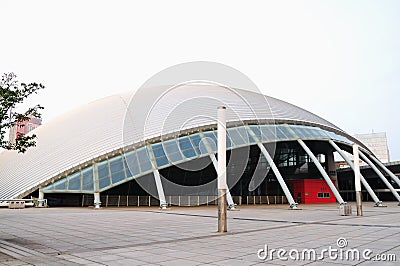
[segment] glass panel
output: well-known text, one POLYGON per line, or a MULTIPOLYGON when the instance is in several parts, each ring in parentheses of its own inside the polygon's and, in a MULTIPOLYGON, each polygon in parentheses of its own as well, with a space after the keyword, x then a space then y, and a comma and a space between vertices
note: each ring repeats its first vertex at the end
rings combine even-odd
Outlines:
POLYGON ((201 154, 209 154, 209 149, 211 153, 212 152, 216 152, 217 151, 217 147, 216 147, 215 143, 211 142, 210 139, 206 138, 204 138, 200 143, 200 150, 201 154))
POLYGON ((111 183, 109 174, 108 161, 104 161, 100 163, 98 163, 98 170, 99 184, 99 188, 101 189, 110 185, 111 183))
POLYGON ((293 133, 286 127, 288 127, 287 125, 283 125, 278 128, 286 135, 286 137, 294 139, 292 138, 296 138, 295 134, 294 136, 293 133))
POLYGON ((197 134, 189 136, 189 140, 190 139, 195 150, 198 156, 199 155, 201 154, 199 145, 201 141, 201 138, 199 134, 197 134))
POLYGON ((112 183, 116 183, 124 179, 125 179, 125 175, 124 171, 123 164, 122 156, 118 156, 109 160, 111 175, 112 179, 112 183))
POLYGON ((165 154, 162 143, 156 143, 151 145, 153 153, 155 157, 160 157, 164 156, 165 158, 165 154))
POLYGON ((181 151, 186 158, 190 158, 195 157, 197 156, 194 148, 193 147, 191 142, 190 141, 189 137, 181 137, 183 138, 179 138, 178 143, 179 141, 179 146, 181 150, 181 151))
POLYGON ((332 132, 326 131, 326 134, 332 139, 336 139, 336 134, 332 132))
POLYGON ((112 173, 112 180, 113 184, 121 181, 125 179, 125 173, 123 170, 118 172, 112 173))
POLYGON ((54 183, 54 190, 66 190, 67 188, 67 178, 64 178, 54 183))
POLYGON ((250 126, 250 128, 256 136, 257 138, 257 140, 253 140, 256 142, 258 139, 258 141, 262 140, 262 135, 261 131, 260 126, 259 126, 254 125, 250 126))
POLYGON ((334 133, 330 133, 333 135, 333 139, 341 141, 339 140, 341 140, 340 136, 334 133))
POLYGON ((324 133, 328 135, 331 138, 335 140, 336 140, 348 143, 352 143, 353 142, 349 140, 345 137, 335 133, 334 132, 324 131, 324 133))
POLYGON ((326 134, 324 130, 321 129, 317 131, 319 132, 319 133, 322 138, 329 138, 327 134, 326 134))
POLYGON ((229 132, 227 132, 226 141, 226 146, 228 150, 230 148, 234 145, 229 134, 229 132))
POLYGON ((110 168, 110 170, 112 174, 118 172, 123 171, 123 164, 121 156, 118 156, 109 160, 110 168))
POLYGON ((228 128, 228 133, 231 139, 235 146, 245 145, 245 142, 241 136, 236 128, 230 128, 229 130, 228 128))
POLYGON ((125 154, 125 161, 124 159, 125 166, 127 173, 127 177, 135 176, 139 174, 140 173, 140 169, 138 163, 138 162, 135 151, 128 152, 130 153, 125 154))
POLYGON ((319 138, 323 137, 324 138, 326 137, 321 130, 322 129, 316 128, 311 128, 311 129, 313 133, 314 138, 319 138))
POLYGON ((153 152, 156 162, 157 166, 160 167, 168 164, 169 162, 165 154, 162 143, 156 143, 158 144, 153 144, 152 147, 153 152))
POLYGON ((73 174, 68 177, 68 190, 81 190, 81 176, 80 172, 78 172, 73 174))
POLYGON ((204 136, 208 138, 211 138, 213 143, 216 144, 217 142, 217 138, 216 133, 212 132, 214 131, 210 131, 208 132, 204 132, 204 136))
POLYGON ((276 135, 275 134, 275 128, 270 126, 261 126, 262 137, 262 141, 273 141, 277 139, 276 135))
POLYGON ((276 134, 279 140, 285 139, 289 139, 288 138, 282 131, 280 126, 277 126, 276 129, 276 134))
POLYGON ((192 149, 192 145, 190 141, 189 137, 183 137, 179 138, 179 146, 181 150, 192 149))
POLYGON ((239 127, 237 130, 240 135, 247 145, 248 144, 250 143, 250 137, 248 133, 246 128, 242 126, 243 127, 239 127))
POLYGON ((82 170, 82 190, 88 190, 92 191, 94 190, 93 177, 93 168, 91 167, 89 167, 82 170))
POLYGON ((147 147, 145 147, 137 150, 137 153, 139 165, 142 173, 153 169, 148 152, 147 147))
POLYGON ((291 126, 291 128, 295 133, 297 136, 297 137, 302 138, 306 138, 306 137, 303 133, 301 129, 302 128, 291 126))
POLYGON ((103 162, 98 163, 98 176, 99 178, 103 178, 109 176, 108 162, 107 161, 103 161, 103 162))
POLYGON ((249 144, 253 144, 256 143, 258 139, 262 139, 258 137, 256 137, 254 139, 253 134, 258 135, 255 133, 260 133, 260 132, 257 127, 255 132, 251 131, 250 130, 250 126, 244 126, 243 128, 245 132, 240 132, 241 136, 242 134, 246 134, 242 136, 249 144))
POLYGON ((123 160, 123 161, 126 173, 126 177, 128 178, 133 177, 133 175, 130 169, 128 168, 133 166, 131 164, 129 167, 126 161, 126 157, 124 155, 123 160))
POLYGON ((303 127, 303 128, 300 129, 303 134, 304 136, 305 134, 305 138, 313 138, 313 132, 308 128, 303 127))
POLYGON ((204 137, 200 143, 199 147, 201 154, 208 154, 210 149, 211 152, 216 152, 217 150, 217 145, 216 147, 217 139, 214 133, 215 132, 205 132, 204 135, 204 137))
POLYGON ((313 128, 309 128, 307 129, 309 133, 310 132, 311 137, 314 138, 315 138, 319 136, 317 131, 313 128))
POLYGON ((180 150, 176 141, 177 140, 171 140, 163 143, 164 148, 167 154, 167 156, 170 162, 177 162, 182 160, 182 156, 180 152, 180 150))

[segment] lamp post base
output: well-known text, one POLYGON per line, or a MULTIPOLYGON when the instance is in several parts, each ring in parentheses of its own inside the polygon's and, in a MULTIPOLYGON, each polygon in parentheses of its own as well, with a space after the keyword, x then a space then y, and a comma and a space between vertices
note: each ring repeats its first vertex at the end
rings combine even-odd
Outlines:
POLYGON ((226 193, 226 189, 218 189, 218 232, 222 233, 227 232, 227 204, 226 193))

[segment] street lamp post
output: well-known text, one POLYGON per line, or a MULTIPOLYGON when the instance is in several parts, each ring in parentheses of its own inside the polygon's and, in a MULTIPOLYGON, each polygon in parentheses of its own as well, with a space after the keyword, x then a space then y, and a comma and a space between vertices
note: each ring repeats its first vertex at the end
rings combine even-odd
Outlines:
POLYGON ((363 216, 362 207, 362 203, 361 184, 361 176, 360 171, 359 152, 359 148, 358 144, 354 144, 353 147, 354 166, 355 182, 356 201, 357 209, 357 216, 363 216))
POLYGON ((226 194, 227 190, 226 171, 226 106, 219 106, 217 110, 217 127, 218 137, 217 141, 218 149, 218 183, 218 232, 227 232, 227 203, 226 194))

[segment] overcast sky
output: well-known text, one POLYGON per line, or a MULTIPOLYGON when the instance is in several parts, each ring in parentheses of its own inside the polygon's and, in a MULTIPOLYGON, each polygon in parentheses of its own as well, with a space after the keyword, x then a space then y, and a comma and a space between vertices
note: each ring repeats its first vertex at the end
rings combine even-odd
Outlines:
POLYGON ((387 132, 391 159, 400 160, 400 124, 399 120, 400 92, 400 1, 196 1, 56 1, 7 1, 1 0, 0 11, 1 38, 0 72, 15 72, 23 82, 37 81, 46 85, 46 89, 31 99, 30 103, 40 102, 46 108, 43 113, 44 123, 77 106, 105 96, 137 88, 151 76, 167 67, 184 62, 202 60, 218 62, 231 66, 242 72, 255 82, 263 93, 295 104, 319 115, 350 133, 387 132))

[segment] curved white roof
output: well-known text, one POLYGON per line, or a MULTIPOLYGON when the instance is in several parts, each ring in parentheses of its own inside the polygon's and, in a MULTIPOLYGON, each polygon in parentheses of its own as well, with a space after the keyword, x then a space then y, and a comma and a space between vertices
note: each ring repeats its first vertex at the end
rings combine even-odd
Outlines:
POLYGON ((277 99, 253 92, 242 90, 231 90, 221 87, 205 85, 185 85, 162 94, 165 88, 156 88, 110 96, 85 105, 70 112, 66 113, 34 130, 37 137, 37 146, 29 149, 26 153, 20 154, 15 151, 5 151, 0 154, 0 198, 13 198, 76 166, 130 144, 163 135, 206 125, 215 124, 216 107, 223 104, 227 107, 227 122, 250 120, 275 120, 295 122, 317 125, 339 132, 347 136, 343 131, 327 121, 303 109, 277 99))

